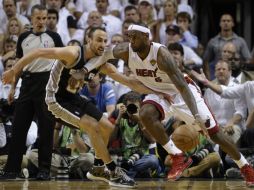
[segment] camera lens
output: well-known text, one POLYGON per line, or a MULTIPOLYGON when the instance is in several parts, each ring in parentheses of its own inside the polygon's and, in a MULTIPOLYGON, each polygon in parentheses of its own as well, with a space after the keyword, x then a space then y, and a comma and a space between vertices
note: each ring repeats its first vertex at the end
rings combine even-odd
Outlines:
POLYGON ((137 109, 138 109, 136 105, 134 104, 131 104, 127 105, 127 111, 129 114, 133 114, 137 113, 137 109))

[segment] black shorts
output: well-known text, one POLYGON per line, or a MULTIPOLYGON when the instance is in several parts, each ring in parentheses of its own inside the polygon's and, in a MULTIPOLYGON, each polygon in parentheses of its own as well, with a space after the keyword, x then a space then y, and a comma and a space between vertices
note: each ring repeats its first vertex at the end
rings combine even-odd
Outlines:
POLYGON ((57 97, 57 101, 62 107, 70 112, 80 118, 84 115, 86 114, 90 116, 98 121, 102 118, 103 114, 101 111, 99 111, 97 107, 87 98, 83 96, 76 95, 69 98, 67 98, 57 97))

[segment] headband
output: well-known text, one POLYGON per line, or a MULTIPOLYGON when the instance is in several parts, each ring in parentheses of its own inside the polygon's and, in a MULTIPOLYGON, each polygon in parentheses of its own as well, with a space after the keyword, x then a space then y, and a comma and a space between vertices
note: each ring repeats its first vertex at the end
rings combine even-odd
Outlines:
POLYGON ((128 31, 130 31, 134 30, 139 31, 144 33, 148 33, 149 35, 149 40, 152 40, 152 35, 150 31, 151 30, 143 26, 133 24, 128 27, 128 31))

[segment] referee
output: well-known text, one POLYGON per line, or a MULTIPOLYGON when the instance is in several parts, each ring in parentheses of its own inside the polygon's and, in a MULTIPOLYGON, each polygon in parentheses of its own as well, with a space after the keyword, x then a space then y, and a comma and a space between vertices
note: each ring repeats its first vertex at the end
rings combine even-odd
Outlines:
MULTIPOLYGON (((38 180, 50 180, 50 171, 52 152, 53 139, 54 121, 53 117, 50 114, 45 103, 45 89, 48 81, 51 68, 54 60, 44 59, 39 59, 35 60, 29 65, 23 69, 23 73, 21 73, 22 83, 19 97, 16 102, 14 115, 12 136, 7 162, 3 171, 0 175, 0 179, 15 179, 20 172, 21 168, 22 157, 26 150, 26 137, 32 121, 35 118, 38 122, 38 164, 39 168, 37 176, 38 180)), ((41 5, 36 5, 32 7, 31 15, 31 20, 33 28, 31 31, 28 31, 21 34, 18 40, 16 53, 16 57, 19 58, 31 51, 38 48, 62 47, 63 46, 61 38, 56 32, 46 31, 47 9, 41 5)))

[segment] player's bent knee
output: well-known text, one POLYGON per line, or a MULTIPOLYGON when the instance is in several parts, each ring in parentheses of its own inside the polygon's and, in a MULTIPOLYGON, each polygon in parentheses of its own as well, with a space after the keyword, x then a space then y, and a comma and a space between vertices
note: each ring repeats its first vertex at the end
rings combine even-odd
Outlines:
POLYGON ((81 129, 85 130, 87 133, 91 133, 98 132, 98 122, 94 119, 91 117, 87 115, 83 116, 82 116, 80 120, 80 125, 81 129))
POLYGON ((102 130, 111 131, 113 131, 115 127, 106 117, 102 117, 99 122, 99 125, 102 130))
POLYGON ((157 120, 159 118, 159 114, 155 107, 152 105, 144 105, 146 106, 142 106, 139 112, 139 116, 142 121, 145 122, 151 122, 151 120, 157 120))

